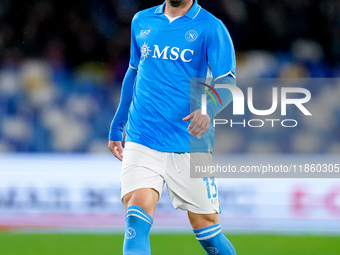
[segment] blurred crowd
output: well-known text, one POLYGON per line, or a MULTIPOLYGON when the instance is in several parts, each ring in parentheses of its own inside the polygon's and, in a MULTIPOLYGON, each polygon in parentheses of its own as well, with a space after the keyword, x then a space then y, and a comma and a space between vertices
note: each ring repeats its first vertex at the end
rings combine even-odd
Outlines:
MULTIPOLYGON (((109 126, 119 101, 121 82, 129 62, 130 23, 133 16, 138 10, 160 4, 160 0, 82 0, 69 2, 50 0, 28 0, 24 2, 16 0, 0 0, 0 152, 107 152, 107 138, 109 126)), ((214 14, 226 24, 233 39, 237 55, 237 77, 300 78, 340 77, 340 2, 336 0, 209 0, 198 0, 200 5, 214 14)), ((311 146, 305 148, 283 145, 275 139, 264 144, 265 148, 274 148, 278 152, 333 152, 339 149, 340 137, 331 132, 340 126, 338 118, 332 118, 333 130, 321 130, 310 135, 321 134, 332 146, 314 146, 316 150, 310 150, 311 146)), ((248 137, 242 140, 244 146, 232 147, 218 146, 229 152, 249 152, 261 139, 256 132, 237 128, 235 137, 248 137)), ((316 90, 312 97, 325 98, 325 90, 316 90)), ((293 145, 300 129, 287 138, 293 145)), ((334 82, 334 90, 340 85, 334 82)))
MULTIPOLYGON (((28 0, 23 2, 18 0, 0 0, 0 42, 1 62, 5 63, 27 57, 42 57, 56 65, 66 65, 72 67, 80 65, 85 61, 97 61, 116 65, 116 62, 128 57, 129 47, 130 20, 138 10, 163 3, 161 0, 89 0, 67 1, 45 0, 28 0)), ((233 38, 237 50, 241 51, 252 49, 281 50, 288 50, 293 42, 298 38, 312 39, 322 48, 321 56, 334 65, 340 60, 340 2, 336 0, 212 0, 199 0, 200 4, 219 18, 226 24, 233 38)))

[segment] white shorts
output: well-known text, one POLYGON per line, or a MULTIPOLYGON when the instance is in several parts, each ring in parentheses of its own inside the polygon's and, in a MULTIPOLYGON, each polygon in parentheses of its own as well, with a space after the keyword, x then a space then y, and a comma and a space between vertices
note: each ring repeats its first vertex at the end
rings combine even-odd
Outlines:
MULTIPOLYGON (((123 153, 123 163, 121 175, 121 198, 128 193, 137 189, 144 188, 153 188, 158 192, 160 198, 165 182, 173 205, 175 209, 179 208, 183 210, 187 210, 199 214, 204 214, 219 213, 218 187, 215 178, 190 178, 190 153, 172 153, 157 151, 136 143, 126 141, 123 153)), ((211 163, 213 157, 208 152, 211 163)))

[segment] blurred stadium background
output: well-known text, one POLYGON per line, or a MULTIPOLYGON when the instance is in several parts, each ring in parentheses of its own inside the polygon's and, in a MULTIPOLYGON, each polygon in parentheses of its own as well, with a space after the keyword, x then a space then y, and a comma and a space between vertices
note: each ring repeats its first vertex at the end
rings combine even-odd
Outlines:
MULTIPOLYGON (((119 102, 121 85, 129 60, 130 21, 138 10, 160 4, 159 0, 84 0, 74 1, 34 0, 0 0, 0 229, 7 230, 0 234, 0 254, 29 254, 30 249, 36 254, 71 254, 71 248, 67 251, 58 250, 58 236, 46 236, 41 242, 29 240, 30 236, 7 235, 8 231, 35 233, 53 232, 100 233, 119 233, 114 240, 104 238, 96 244, 85 238, 74 242, 75 251, 87 243, 106 254, 119 254, 124 224, 124 209, 119 197, 119 180, 120 162, 112 157, 107 148, 108 128, 119 102), (30 247, 22 251, 17 249, 13 243, 31 243, 30 247), (109 249, 102 251, 104 242, 109 249)), ((217 127, 215 156, 229 159, 240 158, 249 165, 256 161, 247 156, 274 155, 288 160, 302 156, 304 164, 313 159, 337 158, 340 153, 340 17, 340 2, 336 0, 215 0, 199 0, 199 4, 222 20, 226 25, 233 39, 237 56, 237 78, 282 79, 297 79, 298 84, 312 91, 312 100, 307 104, 314 117, 308 119, 301 115, 294 114, 300 125, 296 128, 269 128, 217 127)), ((241 254, 340 254, 340 180, 334 179, 220 179, 220 197, 222 208, 221 220, 227 234, 232 234, 241 254), (272 240, 273 250, 256 247, 256 242, 267 242, 272 240), (274 234, 299 235, 298 238, 276 240, 274 234), (329 242, 318 242, 320 235, 333 236, 329 242), (310 235, 318 236, 309 243, 304 239, 310 235), (298 240, 305 240, 305 246, 298 240)), ((157 208, 153 239, 172 245, 161 237, 167 233, 185 233, 191 231, 184 212, 174 211, 165 191, 157 208)), ((272 84, 258 85, 254 100, 256 106, 268 108, 272 84)), ((179 254, 203 254, 185 249, 184 243, 179 254)), ((98 254, 85 249, 78 254, 98 254)), ((238 85, 245 91, 247 84, 242 82, 238 85)), ((195 244, 194 238, 187 237, 189 242, 195 244)), ((220 117, 228 118, 227 110, 220 117)), ((166 254, 156 250, 154 254, 166 254)))

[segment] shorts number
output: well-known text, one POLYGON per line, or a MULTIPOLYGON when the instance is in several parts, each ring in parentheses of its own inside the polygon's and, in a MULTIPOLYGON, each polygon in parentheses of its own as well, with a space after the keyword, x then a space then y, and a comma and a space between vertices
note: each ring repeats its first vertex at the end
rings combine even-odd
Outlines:
POLYGON ((213 177, 209 178, 203 178, 203 181, 207 182, 206 183, 207 192, 208 196, 208 199, 215 198, 216 198, 217 194, 217 187, 215 182, 215 178, 213 177), (213 188, 214 192, 211 196, 211 188, 213 188))

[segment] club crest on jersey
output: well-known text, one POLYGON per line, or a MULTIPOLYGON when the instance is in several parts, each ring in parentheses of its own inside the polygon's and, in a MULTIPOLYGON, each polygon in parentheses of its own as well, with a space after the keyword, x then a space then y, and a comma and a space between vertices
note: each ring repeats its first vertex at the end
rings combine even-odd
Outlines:
POLYGON ((149 34, 151 30, 141 30, 140 35, 148 35, 149 34))
POLYGON ((185 35, 185 39, 190 42, 192 42, 196 40, 198 36, 198 33, 194 30, 189 30, 185 35))

